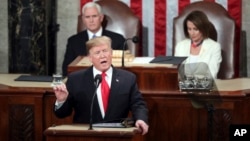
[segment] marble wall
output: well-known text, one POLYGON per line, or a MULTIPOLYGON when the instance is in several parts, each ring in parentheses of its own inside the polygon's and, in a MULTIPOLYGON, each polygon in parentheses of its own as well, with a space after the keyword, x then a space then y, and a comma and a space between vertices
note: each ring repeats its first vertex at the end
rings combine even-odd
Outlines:
POLYGON ((0 29, 0 60, 0 73, 7 73, 8 71, 8 51, 9 53, 8 48, 8 1, 6 0, 2 1, 1 0, 0 11, 0 29))
POLYGON ((47 1, 45 2, 42 0, 24 1, 26 0, 9 0, 8 11, 9 11, 8 15, 9 23, 8 27, 9 31, 9 73, 30 73, 38 75, 46 75, 46 58, 48 50, 48 46, 47 39, 50 32, 47 32, 48 26, 47 28, 48 23, 46 13, 50 13, 46 11, 46 7, 47 1))
MULTIPOLYGON (((57 22, 60 26, 59 33, 58 31, 57 38, 57 64, 56 68, 57 72, 61 72, 61 67, 68 37, 76 33, 77 19, 78 14, 79 16, 79 0, 57 0, 58 2, 57 18, 57 22)), ((0 14, 1 12, 0 19, 1 20, 0 27, 1 31, 0 36, 0 61, 1 65, 0 68, 0 72, 4 73, 8 72, 8 33, 7 29, 8 25, 7 10, 7 1, 3 1, 5 2, 1 2, 0 9, 0 14)), ((243 15, 242 16, 242 30, 244 30, 247 32, 247 36, 250 36, 250 28, 246 28, 250 26, 250 16, 249 18, 250 10, 250 1, 248 0, 242 0, 242 7, 243 5, 242 11, 243 15)), ((250 40, 247 40, 247 62, 250 62, 250 51, 248 51, 250 48, 250 40)), ((249 66, 248 64, 247 69, 248 76, 250 76, 250 64, 249 66)), ((249 63, 244 63, 247 64, 249 63)))
POLYGON ((57 22, 59 25, 60 23, 60 29, 57 35, 57 72, 61 73, 62 71, 62 64, 64 56, 65 50, 66 50, 67 38, 72 35, 77 33, 77 19, 79 14, 80 8, 79 0, 58 0, 58 12, 57 17, 58 15, 57 22))

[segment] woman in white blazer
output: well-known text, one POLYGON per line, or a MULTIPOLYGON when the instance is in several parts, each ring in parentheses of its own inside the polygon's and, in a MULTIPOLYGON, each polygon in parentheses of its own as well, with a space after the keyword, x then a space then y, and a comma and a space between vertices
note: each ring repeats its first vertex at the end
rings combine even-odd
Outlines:
POLYGON ((211 25, 211 24, 207 17, 203 12, 199 11, 193 11, 186 17, 183 24, 184 30, 185 35, 187 38, 177 44, 175 48, 175 56, 186 56, 187 58, 183 63, 185 67, 184 68, 185 75, 203 75, 210 76, 214 78, 217 78, 217 74, 219 70, 221 61, 222 61, 220 44, 213 40, 209 38, 209 32, 211 25))

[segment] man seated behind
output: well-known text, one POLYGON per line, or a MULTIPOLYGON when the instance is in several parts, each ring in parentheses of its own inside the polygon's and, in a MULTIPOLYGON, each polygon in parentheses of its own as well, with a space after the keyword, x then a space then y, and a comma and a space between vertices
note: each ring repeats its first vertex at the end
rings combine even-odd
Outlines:
POLYGON ((125 43, 125 38, 121 35, 120 34, 109 31, 102 28, 102 24, 104 17, 103 13, 102 12, 101 6, 94 2, 88 2, 83 6, 82 11, 82 18, 83 22, 87 29, 83 31, 76 34, 72 36, 68 39, 66 51, 64 57, 62 68, 63 74, 65 77, 67 74, 67 68, 70 63, 78 56, 83 55, 87 55, 86 46, 85 44, 87 41, 95 36, 100 36, 104 35, 110 37, 112 40, 112 48, 115 50, 122 50, 123 46, 124 41, 125 43))

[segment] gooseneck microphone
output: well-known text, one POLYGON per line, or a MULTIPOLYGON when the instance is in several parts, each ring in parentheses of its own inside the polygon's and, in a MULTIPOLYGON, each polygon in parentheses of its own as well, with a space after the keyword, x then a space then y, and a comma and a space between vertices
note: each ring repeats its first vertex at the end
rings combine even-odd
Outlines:
POLYGON ((125 47, 127 46, 127 42, 128 40, 132 40, 133 43, 138 43, 139 41, 139 37, 137 36, 135 36, 131 38, 127 38, 125 41, 123 45, 122 52, 122 67, 124 67, 124 56, 125 58, 124 53, 125 47))
POLYGON ((97 93, 97 89, 102 80, 102 76, 99 74, 97 74, 94 79, 95 85, 96 86, 95 89, 92 99, 91 103, 90 112, 90 119, 89 126, 89 130, 93 130, 92 124, 93 124, 92 118, 93 112, 93 105, 95 97, 97 93))

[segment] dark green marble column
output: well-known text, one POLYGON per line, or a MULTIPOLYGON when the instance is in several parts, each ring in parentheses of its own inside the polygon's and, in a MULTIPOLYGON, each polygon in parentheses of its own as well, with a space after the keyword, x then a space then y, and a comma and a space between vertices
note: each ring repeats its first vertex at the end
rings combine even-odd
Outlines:
POLYGON ((55 8, 55 1, 45 0, 9 0, 8 6, 9 18, 9 73, 29 73, 39 75, 44 75, 51 74, 54 69, 55 63, 50 63, 55 61, 55 34, 51 34, 51 32, 58 32, 55 30, 51 30, 51 25, 51 17, 56 13, 52 13, 51 7, 55 8))

